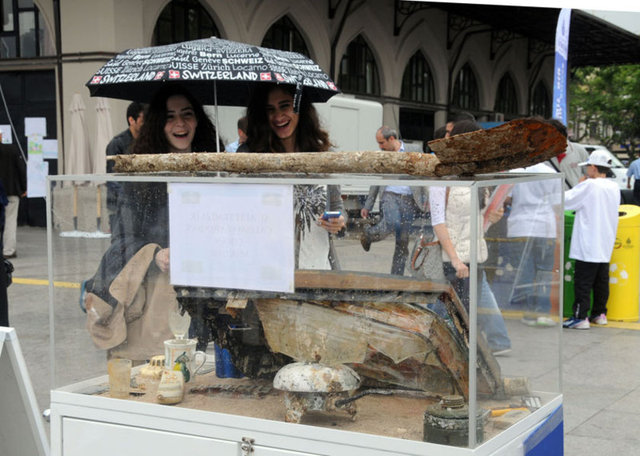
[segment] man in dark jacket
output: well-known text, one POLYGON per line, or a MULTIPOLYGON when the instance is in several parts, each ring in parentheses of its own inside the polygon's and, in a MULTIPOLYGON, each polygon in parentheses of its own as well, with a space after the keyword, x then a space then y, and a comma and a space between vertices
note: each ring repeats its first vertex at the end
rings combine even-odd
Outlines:
POLYGON ((3 254, 5 258, 12 258, 16 256, 16 238, 18 209, 21 197, 26 196, 26 164, 22 157, 18 148, 15 144, 2 144, 0 134, 0 175, 8 200, 8 204, 5 211, 5 228, 3 248, 3 254))
MULTIPOLYGON (((128 128, 117 135, 108 143, 106 150, 106 155, 121 155, 129 153, 129 147, 133 141, 137 137, 144 120, 144 114, 145 106, 137 102, 132 102, 128 107, 126 112, 128 128)), ((109 217, 111 229, 113 230, 113 220, 120 196, 121 186, 119 182, 107 182, 107 208, 109 211, 109 217)), ((114 162, 108 159, 106 170, 109 173, 113 172, 114 162)))

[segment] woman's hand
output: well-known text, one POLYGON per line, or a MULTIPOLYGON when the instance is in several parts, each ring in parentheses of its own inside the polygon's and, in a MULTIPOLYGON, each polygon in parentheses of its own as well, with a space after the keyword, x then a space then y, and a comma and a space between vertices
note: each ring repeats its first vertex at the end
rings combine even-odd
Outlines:
POLYGON ((497 222, 503 217, 504 213, 504 209, 505 208, 501 207, 489 213, 488 218, 491 224, 495 224, 497 222))
POLYGON ((461 278, 465 278, 469 277, 469 267, 458 258, 457 258, 451 262, 456 271, 456 277, 461 278))
POLYGON ((324 220, 322 218, 318 218, 317 223, 321 227, 329 232, 329 233, 336 234, 342 230, 346 226, 345 220, 343 215, 338 216, 340 217, 331 218, 324 220))
POLYGON ((169 271, 169 248, 165 248, 158 251, 155 256, 155 262, 157 266, 161 271, 165 273, 169 271))

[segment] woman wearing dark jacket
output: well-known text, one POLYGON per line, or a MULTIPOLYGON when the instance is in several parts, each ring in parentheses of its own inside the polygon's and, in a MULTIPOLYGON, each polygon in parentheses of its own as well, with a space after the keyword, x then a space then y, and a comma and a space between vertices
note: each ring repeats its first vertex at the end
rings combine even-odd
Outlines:
MULTIPOLYGON (((109 349, 109 356, 126 357, 135 360, 144 360, 155 354, 163 352, 163 341, 173 337, 168 328, 168 316, 170 309, 176 307, 175 293, 168 280, 169 256, 169 222, 167 189, 165 183, 145 182, 124 182, 113 228, 111 245, 103 257, 96 273, 87 286, 86 305, 89 329, 96 344, 101 348, 109 349)), ((154 97, 149 106, 144 125, 132 146, 133 154, 202 152, 216 150, 216 130, 200 104, 183 86, 168 83, 154 97)))

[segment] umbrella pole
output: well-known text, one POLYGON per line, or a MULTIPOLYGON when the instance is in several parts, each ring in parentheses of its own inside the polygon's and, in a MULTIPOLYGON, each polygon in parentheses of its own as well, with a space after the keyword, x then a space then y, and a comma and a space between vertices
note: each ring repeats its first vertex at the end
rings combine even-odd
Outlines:
POLYGON ((217 96, 217 91, 216 80, 214 80, 214 96, 215 112, 216 134, 216 148, 217 152, 220 152, 219 128, 219 121, 217 96))
POLYGON ((97 226, 97 231, 101 231, 101 185, 97 185, 96 188, 96 200, 97 220, 96 219, 97 226))
POLYGON ((73 223, 74 231, 78 231, 78 188, 76 184, 74 182, 73 187, 73 223))

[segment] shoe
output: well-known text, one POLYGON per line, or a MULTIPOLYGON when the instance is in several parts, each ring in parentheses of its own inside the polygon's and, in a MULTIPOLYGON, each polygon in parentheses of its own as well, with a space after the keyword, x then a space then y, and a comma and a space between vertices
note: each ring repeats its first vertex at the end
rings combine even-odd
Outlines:
POLYGON ((2 256, 6 259, 12 259, 17 257, 17 253, 14 252, 13 254, 5 255, 2 256))
POLYGON ((585 330, 590 328, 590 324, 588 319, 581 319, 574 317, 573 317, 563 322, 563 328, 574 329, 578 329, 585 330))
POLYGON ((603 313, 599 315, 598 316, 590 318, 591 323, 598 325, 607 325, 608 323, 608 321, 606 315, 603 313))
POLYGON ((525 324, 529 326, 536 327, 552 327, 556 325, 556 321, 549 317, 545 316, 534 317, 530 317, 524 316, 521 321, 525 324))
POLYGON ((87 285, 90 279, 88 280, 84 280, 81 282, 80 291, 79 304, 81 309, 85 314, 86 312, 85 302, 87 285))
POLYGON ((370 250, 371 242, 370 238, 365 234, 363 233, 360 238, 360 241, 363 248, 365 252, 368 252, 370 250))
POLYGON ((507 354, 511 352, 513 350, 510 348, 505 348, 507 349, 502 349, 494 351, 492 351, 492 354, 495 356, 502 356, 507 354))

